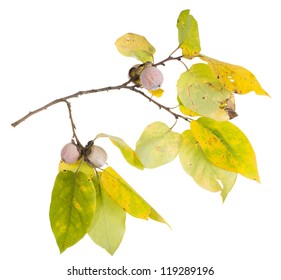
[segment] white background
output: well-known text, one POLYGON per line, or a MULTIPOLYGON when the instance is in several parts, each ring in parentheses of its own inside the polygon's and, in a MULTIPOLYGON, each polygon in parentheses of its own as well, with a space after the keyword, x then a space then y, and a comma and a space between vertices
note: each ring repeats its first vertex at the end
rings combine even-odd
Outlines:
MULTIPOLYGON (((213 266, 216 274, 212 277, 183 277, 187 279, 281 279, 281 265, 280 140, 280 117, 279 113, 280 91, 280 16, 276 1, 250 1, 240 0, 232 2, 222 0, 204 1, 92 1, 11 1, 0 3, 0 28, 1 32, 0 73, 1 107, 0 114, 1 174, 0 215, 1 227, 0 252, 1 258, 0 279, 107 279, 107 277, 70 277, 65 274, 70 267, 117 268, 123 265, 129 268, 149 268, 159 271, 146 279, 165 279, 159 275, 161 266, 213 266), (252 71, 272 98, 252 94, 236 97, 239 117, 233 121, 248 137, 256 152, 261 180, 259 184, 239 176, 236 185, 223 205, 219 195, 208 192, 198 187, 182 169, 178 160, 154 170, 139 171, 126 164, 119 152, 106 140, 100 140, 99 144, 108 150, 109 162, 146 200, 155 207, 170 224, 172 229, 153 221, 144 221, 128 217, 124 239, 113 257, 96 245, 87 237, 60 255, 50 227, 48 214, 51 193, 62 146, 69 141, 72 133, 65 105, 59 104, 30 118, 16 128, 11 127, 11 123, 29 112, 57 98, 83 90, 118 84, 126 81, 128 69, 138 61, 118 54, 114 44, 118 37, 128 32, 143 34, 157 49, 155 61, 164 60, 177 46, 176 20, 182 9, 189 9, 198 22, 201 41, 202 53, 220 60, 240 65, 252 71)), ((117 91, 90 95, 72 100, 73 112, 79 138, 84 144, 101 132, 121 137, 133 147, 144 127, 154 121, 163 121, 171 126, 175 119, 133 92, 117 91)), ((172 62, 161 68, 165 78, 163 87, 166 91, 161 103, 175 106, 176 80, 184 68, 180 63, 172 62)), ((174 130, 180 132, 188 128, 188 124, 180 120, 174 130)), ((141 277, 128 277, 121 279, 145 279, 141 277)))

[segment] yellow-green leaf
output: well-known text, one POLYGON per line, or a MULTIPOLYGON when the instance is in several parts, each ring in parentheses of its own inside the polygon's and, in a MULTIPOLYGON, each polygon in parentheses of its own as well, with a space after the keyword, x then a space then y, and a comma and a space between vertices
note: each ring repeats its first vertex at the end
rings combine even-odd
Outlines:
POLYGON ((207 62, 211 70, 223 86, 230 91, 239 94, 246 94, 252 91, 259 95, 264 95, 269 96, 269 94, 263 89, 258 81, 254 75, 248 70, 240 66, 227 63, 202 55, 200 58, 207 62))
POLYGON ((260 181, 257 166, 256 157, 253 149, 249 141, 243 132, 233 124, 226 121, 222 122, 213 120, 205 117, 201 117, 196 121, 191 121, 191 130, 194 137, 198 142, 207 159, 216 166, 226 170, 238 173, 248 178, 258 181, 260 181))
POLYGON ((161 122, 154 122, 145 128, 139 139, 136 144, 136 151, 141 161, 146 168, 154 168, 162 165, 174 160, 177 155, 179 151, 182 139, 180 134, 172 131, 167 125, 161 122))
POLYGON ((128 213, 133 216, 139 218, 147 220, 149 218, 153 219, 159 222, 165 223, 167 224, 165 220, 135 191, 113 168, 107 167, 102 173, 100 177, 100 184, 102 189, 106 192, 113 201, 128 213))
POLYGON ((135 151, 128 145, 127 145, 125 141, 118 137, 102 133, 96 136, 96 140, 98 138, 104 137, 109 138, 114 145, 120 150, 124 158, 128 163, 137 168, 142 170, 144 167, 135 151))
POLYGON ((59 164, 59 172, 64 171, 70 171, 74 172, 74 173, 79 171, 84 173, 88 175, 91 179, 95 174, 95 173, 94 169, 90 166, 82 159, 81 159, 76 162, 77 163, 71 164, 65 163, 65 162, 61 160, 59 164))
POLYGON ((228 90, 223 87, 213 74, 207 64, 199 63, 200 64, 195 64, 188 70, 181 74, 180 78, 177 83, 178 98, 184 107, 200 115, 215 119, 216 120, 229 120, 230 118, 228 111, 225 105, 227 101, 231 99, 231 94, 228 90))
POLYGON ((185 10, 180 13, 177 22, 178 34, 179 46, 182 50, 182 52, 183 56, 189 59, 195 56, 200 53, 201 49, 200 44, 198 28, 198 25, 196 21, 192 15, 190 15, 190 10, 185 10))
POLYGON ((153 62, 153 56, 156 50, 155 49, 147 40, 146 38, 140 35, 135 34, 131 33, 128 33, 118 38, 115 44, 119 52, 123 55, 129 57, 133 57, 141 61, 142 62, 146 62, 148 61, 153 62))
POLYGON ((126 212, 113 201, 103 189, 101 189, 97 179, 95 184, 96 190, 96 209, 95 213, 90 229, 88 233, 92 240, 98 245, 105 249, 109 254, 113 255, 119 246, 123 238, 125 231, 126 212))
POLYGON ((199 142, 193 137, 191 130, 187 130, 182 133, 183 140, 179 154, 180 161, 183 168, 195 181, 197 184, 207 190, 214 192, 221 191, 221 194, 223 194, 223 199, 224 201, 227 195, 232 188, 236 180, 237 174, 233 172, 226 171, 213 165, 206 157, 200 146, 199 142))
POLYGON ((67 170, 59 173, 56 178, 53 189, 49 214, 52 230, 56 239, 56 241, 61 253, 71 246, 77 243, 89 230, 94 213, 96 204, 96 199, 95 188, 91 179, 87 174, 80 172, 74 172, 67 170))

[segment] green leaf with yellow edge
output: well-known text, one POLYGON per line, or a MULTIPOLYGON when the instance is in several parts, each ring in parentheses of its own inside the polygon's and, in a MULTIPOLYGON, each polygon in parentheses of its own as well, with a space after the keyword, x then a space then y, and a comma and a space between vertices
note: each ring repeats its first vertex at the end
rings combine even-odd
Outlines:
POLYGON ((230 118, 225 106, 223 106, 231 97, 231 93, 223 87, 213 74, 207 64, 199 63, 200 64, 195 64, 188 70, 183 73, 180 77, 177 83, 178 98, 183 105, 188 109, 200 115, 208 117, 217 120, 229 120, 230 118))
POLYGON ((155 49, 147 40, 146 38, 140 35, 131 33, 128 33, 118 38, 115 44, 119 52, 123 55, 129 57, 133 57, 141 61, 142 62, 146 62, 148 61, 153 62, 153 56, 156 50, 155 49))
POLYGON ((164 90, 160 88, 159 89, 153 90, 148 90, 148 92, 152 94, 154 96, 159 98, 164 94, 164 90))
POLYGON ((206 56, 200 55, 201 59, 207 62, 211 70, 223 86, 230 91, 239 94, 246 94, 252 91, 259 95, 264 95, 269 96, 269 94, 263 89, 258 81, 254 75, 249 71, 243 67, 223 62, 206 56))
POLYGON ((182 53, 184 57, 189 59, 194 57, 195 56, 200 53, 201 49, 197 22, 194 18, 190 13, 190 10, 185 10, 180 13, 177 22, 178 34, 179 46, 182 50, 182 53))
POLYGON ((84 237, 84 236, 88 231, 90 227, 94 213, 96 204, 96 194, 94 185, 90 177, 86 174, 82 172, 74 172, 67 170, 59 173, 56 178, 52 193, 49 215, 52 230, 61 253, 71 246, 75 244, 84 237))
POLYGON ((88 175, 91 179, 95 174, 95 173, 94 169, 90 166, 82 159, 81 159, 76 162, 77 163, 72 164, 66 163, 65 162, 61 160, 59 164, 59 172, 68 170, 74 172, 74 173, 79 171, 84 173, 88 175))
POLYGON ((136 151, 141 161, 146 168, 154 168, 162 165, 174 160, 177 155, 179 151, 182 139, 180 134, 172 131, 167 125, 161 122, 154 122, 145 128, 139 139, 136 144, 136 151))
POLYGON ((237 177, 236 173, 224 170, 213 165, 206 157, 198 141, 194 137, 191 130, 187 130, 182 133, 183 140, 179 154, 180 161, 183 168, 195 181, 198 185, 209 191, 216 192, 221 191, 221 194, 223 194, 223 201, 229 192, 232 188, 235 183, 237 177))
POLYGON ((127 145, 125 141, 118 137, 112 136, 107 134, 101 133, 96 136, 96 140, 98 138, 104 137, 109 138, 114 145, 120 150, 123 156, 128 163, 137 168, 142 170, 144 169, 143 165, 140 160, 138 156, 134 150, 129 146, 127 145))
POLYGON ((157 212, 153 207, 148 204, 123 178, 111 167, 107 167, 100 176, 100 183, 101 189, 103 189, 113 201, 128 213, 133 216, 137 218, 146 219, 150 218, 159 222, 168 224, 157 212))
POLYGON ((102 188, 100 188, 99 180, 95 176, 96 198, 96 209, 95 213, 90 229, 88 233, 92 240, 98 245, 103 248, 109 253, 113 255, 119 246, 123 238, 125 232, 126 212, 114 202, 102 188))
POLYGON ((221 122, 204 117, 200 117, 197 121, 191 121, 191 130, 194 137, 198 142, 207 159, 216 166, 229 171, 238 173, 248 178, 255 180, 259 182, 260 180, 258 172, 255 153, 249 141, 243 132, 233 124, 227 121, 221 122))

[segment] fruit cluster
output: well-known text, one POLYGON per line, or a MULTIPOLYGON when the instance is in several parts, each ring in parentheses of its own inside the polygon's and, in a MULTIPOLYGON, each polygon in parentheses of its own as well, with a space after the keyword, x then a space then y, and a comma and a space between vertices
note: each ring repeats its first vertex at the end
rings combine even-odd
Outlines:
POLYGON ((92 144, 89 145, 84 149, 79 148, 76 144, 72 143, 68 143, 62 148, 61 153, 61 158, 65 163, 72 164, 76 163, 82 156, 84 157, 85 161, 91 165, 96 168, 100 168, 104 166, 106 164, 107 158, 107 154, 105 150, 101 147, 93 144, 90 142, 88 142, 92 144))

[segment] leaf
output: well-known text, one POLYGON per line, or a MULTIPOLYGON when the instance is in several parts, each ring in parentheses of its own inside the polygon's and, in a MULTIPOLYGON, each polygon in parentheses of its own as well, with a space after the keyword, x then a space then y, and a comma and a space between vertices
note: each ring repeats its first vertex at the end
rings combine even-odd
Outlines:
POLYGON ((178 97, 183 105, 188 109, 200 115, 215 119, 216 120, 229 120, 230 118, 225 106, 223 106, 231 97, 231 93, 223 87, 212 73, 207 64, 199 63, 200 64, 195 64, 188 70, 183 73, 177 83, 178 97))
POLYGON ((246 94, 252 91, 256 92, 256 94, 270 96, 261 86, 256 78, 251 72, 244 68, 240 66, 235 65, 219 61, 218 60, 201 55, 200 58, 208 63, 211 70, 223 86, 230 91, 235 93, 242 94, 246 94))
POLYGON ((236 173, 230 172, 215 166, 207 159, 199 144, 192 134, 191 130, 187 130, 182 133, 183 140, 179 154, 180 161, 183 168, 195 181, 199 185, 205 189, 214 192, 221 191, 221 194, 223 194, 223 200, 224 200, 236 181, 237 175, 236 173))
POLYGON ((128 33, 118 38, 115 44, 119 52, 123 55, 129 57, 133 57, 141 61, 142 62, 146 62, 148 61, 153 62, 153 56, 156 50, 155 49, 147 40, 146 38, 140 35, 135 34, 131 33, 128 33))
POLYGON ((201 51, 199 35, 198 29, 198 25, 196 21, 192 15, 190 15, 190 10, 185 10, 180 13, 177 22, 178 34, 179 46, 182 50, 182 53, 184 57, 189 59, 197 55, 201 51))
POLYGON ((141 161, 146 168, 154 168, 160 166, 169 162, 173 160, 177 155, 179 151, 181 143, 181 134, 174 132, 173 133, 167 125, 161 122, 154 122, 145 128, 139 139, 136 144, 136 151, 141 161))
POLYGON ((68 170, 74 172, 74 173, 79 171, 84 173, 88 175, 91 179, 95 174, 95 172, 93 168, 87 164, 84 160, 81 159, 76 162, 77 163, 71 164, 65 163, 65 162, 61 160, 59 164, 59 172, 68 170))
POLYGON ((51 201, 49 214, 52 230, 56 239, 56 241, 61 253, 71 246, 77 243, 89 230, 95 209, 95 189, 90 177, 81 172, 74 173, 74 172, 68 170, 61 172, 57 175, 52 193, 52 197, 51 201))
POLYGON ((92 240, 98 245, 105 249, 109 254, 113 255, 119 246, 123 238, 125 231, 126 212, 116 204, 100 186, 98 183, 95 183, 96 189, 96 209, 95 213, 90 229, 88 233, 92 240))
POLYGON ((198 142, 208 160, 216 166, 226 170, 238 173, 248 178, 258 181, 260 181, 258 173, 255 153, 249 141, 242 131, 232 123, 226 121, 222 122, 216 121, 202 116, 199 120, 191 122, 191 130, 194 137, 198 142))
POLYGON ((142 170, 144 169, 143 165, 140 160, 138 156, 134 150, 129 146, 125 143, 125 141, 118 137, 112 136, 107 134, 101 133, 96 136, 96 140, 98 138, 105 137, 109 138, 114 145, 120 150, 123 156, 128 163, 137 168, 142 170))
POLYGON ((181 112, 182 113, 187 116, 192 116, 192 117, 196 116, 200 116, 199 115, 183 105, 178 95, 177 100, 179 104, 179 108, 181 112))
POLYGON ((159 88, 155 90, 148 90, 149 93, 156 97, 160 97, 164 94, 164 90, 160 88, 159 88))
POLYGON ((101 173, 100 179, 101 189, 105 190, 106 192, 113 201, 128 213, 133 216, 137 218, 146 219, 150 218, 159 222, 168 224, 137 192, 112 168, 108 167, 101 173))

